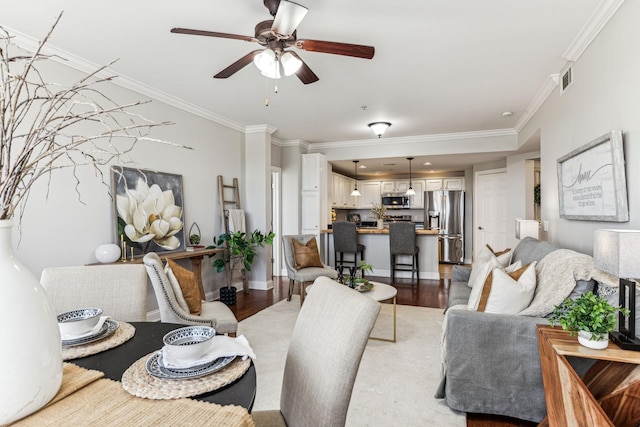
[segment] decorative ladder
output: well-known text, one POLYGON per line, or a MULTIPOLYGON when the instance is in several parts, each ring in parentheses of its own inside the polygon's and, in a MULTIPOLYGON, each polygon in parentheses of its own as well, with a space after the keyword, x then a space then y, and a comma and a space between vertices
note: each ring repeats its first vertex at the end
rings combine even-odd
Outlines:
MULTIPOLYGON (((219 204, 221 212, 222 225, 225 233, 229 234, 229 209, 241 209, 238 180, 237 178, 233 178, 233 184, 231 185, 224 184, 222 175, 218 175, 219 204), (231 193, 231 199, 225 199, 225 194, 228 194, 231 193)), ((230 269, 230 262, 227 266, 227 274, 232 285, 235 279, 241 279, 243 284, 243 289, 245 293, 248 293, 249 288, 248 283, 248 276, 244 268, 236 269, 230 269), (234 273, 240 273, 240 275, 234 275, 234 273)), ((228 243, 225 244, 228 250, 228 243)))

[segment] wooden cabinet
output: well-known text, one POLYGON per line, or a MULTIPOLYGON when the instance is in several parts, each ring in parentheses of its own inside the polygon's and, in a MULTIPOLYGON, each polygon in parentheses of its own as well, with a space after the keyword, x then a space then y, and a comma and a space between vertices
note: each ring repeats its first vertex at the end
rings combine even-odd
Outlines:
POLYGON ((357 208, 364 209, 371 209, 374 204, 381 204, 381 185, 380 181, 364 181, 359 183, 359 189, 362 195, 358 201, 357 208))
POLYGON ((409 186, 409 180, 396 180, 392 181, 381 181, 381 193, 404 193, 408 190, 409 186))
POLYGON ((332 192, 331 203, 332 207, 346 209, 357 207, 357 197, 351 196, 351 193, 355 187, 355 180, 335 173, 332 176, 332 192))
POLYGON ((327 172, 328 164, 324 155, 319 153, 314 153, 310 154, 302 154, 301 164, 302 168, 301 215, 301 232, 304 234, 312 234, 319 235, 320 229, 326 227, 329 217, 329 208, 327 203, 328 193, 328 174, 327 172))
POLYGON ((430 178, 425 181, 426 185, 426 191, 449 190, 464 190, 464 178, 453 177, 455 178, 430 178))

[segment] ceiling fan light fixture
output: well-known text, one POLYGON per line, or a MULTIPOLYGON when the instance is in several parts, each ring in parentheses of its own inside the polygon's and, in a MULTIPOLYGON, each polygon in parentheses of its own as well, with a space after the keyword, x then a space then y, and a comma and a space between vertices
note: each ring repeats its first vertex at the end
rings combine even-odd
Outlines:
POLYGON ((280 79, 280 73, 278 60, 277 55, 272 49, 267 48, 260 53, 254 56, 254 63, 261 72, 261 74, 269 78, 276 79, 280 79))
POLYGON ((281 56, 280 60, 285 76, 290 76, 294 74, 299 70, 302 65, 302 61, 298 58, 291 52, 287 51, 281 56))
POLYGON ((368 123, 368 127, 372 129, 372 131, 376 134, 379 139, 391 125, 391 123, 387 122, 374 122, 369 124, 368 123))

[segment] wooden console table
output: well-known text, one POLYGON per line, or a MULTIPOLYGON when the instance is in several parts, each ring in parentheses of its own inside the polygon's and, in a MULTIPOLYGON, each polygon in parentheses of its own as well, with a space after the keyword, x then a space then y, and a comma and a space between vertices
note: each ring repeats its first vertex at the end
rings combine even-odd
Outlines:
POLYGON ((616 344, 610 341, 608 348, 603 350, 592 350, 579 344, 576 337, 571 337, 568 331, 543 325, 538 325, 538 340, 548 416, 538 426, 563 427, 580 426, 608 426, 637 427, 640 422, 640 352, 620 349, 616 344), (598 360, 581 379, 568 362, 565 356, 573 356, 598 360))
MULTIPOLYGON (((183 259, 191 259, 191 268, 195 276, 199 288, 201 300, 206 300, 206 297, 202 281, 202 261, 204 257, 216 254, 224 251, 224 248, 218 248, 214 249, 200 249, 192 251, 166 252, 161 252, 157 254, 164 262, 168 259, 176 260, 183 259)), ((126 262, 119 261, 112 264, 123 264, 127 263, 140 264, 144 261, 142 256, 137 256, 132 260, 128 259, 126 262)), ((90 264, 94 266, 99 264, 90 264)))

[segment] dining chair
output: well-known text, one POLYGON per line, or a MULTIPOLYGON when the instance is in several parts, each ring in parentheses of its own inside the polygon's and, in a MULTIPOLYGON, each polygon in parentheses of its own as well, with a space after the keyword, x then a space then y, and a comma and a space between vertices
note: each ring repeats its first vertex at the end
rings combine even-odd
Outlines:
MULTIPOLYGON (((303 245, 307 245, 311 239, 316 237, 312 234, 306 234, 302 235, 286 235, 282 236, 285 264, 287 271, 287 275, 289 279, 289 287, 287 301, 291 300, 294 288, 296 282, 300 284, 300 302, 303 303, 305 296, 304 290, 305 284, 312 282, 319 277, 327 277, 331 279, 336 279, 338 275, 337 271, 321 262, 316 266, 296 269, 295 256, 293 242, 294 240, 303 245)), ((320 260, 319 253, 318 254, 318 260, 320 260)))
POLYGON ((345 265, 358 267, 364 258, 364 254, 365 246, 358 243, 357 228, 356 223, 348 221, 337 221, 332 224, 332 230, 334 246, 334 252, 335 266, 336 270, 345 265), (344 257, 345 254, 353 254, 353 259, 345 260, 344 257), (357 262, 358 253, 360 257, 360 263, 357 262))
POLYGON ((279 410, 256 411, 251 414, 257 426, 292 426, 301 427, 344 426, 355 380, 367 341, 380 309, 380 303, 326 277, 318 277, 309 291, 307 298, 298 315, 288 350, 284 370, 279 410))
POLYGON ((228 306, 219 301, 202 301, 202 307, 200 315, 191 314, 188 310, 183 309, 178 302, 177 297, 166 273, 161 259, 156 252, 149 252, 143 258, 143 262, 152 284, 158 305, 162 322, 183 324, 186 325, 204 325, 213 327, 217 334, 227 334, 230 336, 236 336, 238 324, 237 320, 235 316, 228 306))
POLYGON ((80 308, 97 307, 103 309, 103 314, 122 321, 145 321, 147 312, 147 275, 143 266, 139 264, 123 264, 121 265, 110 265, 51 267, 45 268, 41 275, 41 283, 57 314, 80 308))
POLYGON ((395 284, 395 271, 411 271, 411 275, 412 287, 414 284, 414 274, 416 274, 419 282, 419 247, 416 243, 416 239, 415 224, 408 222, 389 223, 390 268, 391 270, 391 284, 395 284), (400 256, 411 256, 411 263, 405 262, 398 262, 400 256))

